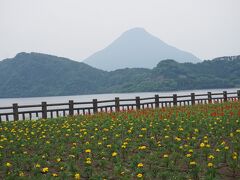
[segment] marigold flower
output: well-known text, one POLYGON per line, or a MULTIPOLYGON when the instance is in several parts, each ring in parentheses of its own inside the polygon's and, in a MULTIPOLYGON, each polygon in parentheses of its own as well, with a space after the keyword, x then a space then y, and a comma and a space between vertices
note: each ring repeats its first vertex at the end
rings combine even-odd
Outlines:
POLYGON ((25 176, 24 172, 20 171, 22 172, 19 172, 19 176, 21 177, 25 176))
POLYGON ((190 148, 188 152, 193 153, 193 150, 191 149, 190 148))
POLYGON ((138 163, 137 167, 143 167, 144 166, 143 163, 138 163))
POLYGON ((177 141, 181 141, 181 138, 177 137, 175 137, 176 142, 177 141))
POLYGON ((86 149, 85 152, 87 153, 91 153, 91 149, 86 149))
POLYGON ((43 167, 45 168, 42 168, 41 172, 43 173, 47 173, 49 170, 49 168, 47 167, 43 167))
POLYGON ((11 163, 7 162, 6 165, 6 167, 11 167, 13 165, 11 163))
POLYGON ((74 178, 79 180, 80 178, 80 174, 78 173, 77 172, 74 176, 74 178))
POLYGON ((210 159, 214 159, 214 156, 213 155, 209 155, 208 158, 210 159))
POLYGON ((213 167, 213 163, 209 162, 208 165, 208 167, 213 167))
POLYGON ((146 146, 142 146, 138 147, 139 150, 143 150, 147 148, 146 146))
POLYGON ((37 163, 35 166, 36 168, 40 168, 41 167, 40 164, 37 163))
POLYGON ((164 158, 168 158, 170 156, 168 154, 164 154, 163 156, 164 158))
POLYGON ((205 144, 204 143, 200 143, 200 147, 203 148, 205 147, 205 144))
POLYGON ((118 155, 116 154, 118 153, 114 152, 112 153, 112 157, 114 157, 118 155))
POLYGON ((225 146, 224 149, 227 150, 229 149, 229 146, 225 146))
POLYGON ((87 164, 91 164, 92 162, 90 158, 86 158, 85 164, 86 163, 87 164))
POLYGON ((189 154, 186 154, 186 157, 191 157, 193 155, 189 154))
POLYGON ((137 175, 138 178, 142 178, 143 176, 143 174, 139 173, 137 175))
POLYGON ((108 144, 107 147, 110 148, 113 146, 110 144, 108 144))
POLYGON ((196 162, 194 161, 192 161, 188 164, 192 165, 196 165, 196 162))
POLYGON ((54 173, 51 175, 54 177, 58 177, 58 174, 54 173))

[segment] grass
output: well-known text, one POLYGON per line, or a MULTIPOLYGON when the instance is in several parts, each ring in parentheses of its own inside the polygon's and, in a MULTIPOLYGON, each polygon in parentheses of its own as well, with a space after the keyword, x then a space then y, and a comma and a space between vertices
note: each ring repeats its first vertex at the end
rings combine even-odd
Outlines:
POLYGON ((73 117, 31 121, 23 121, 3 123, 0 124, 0 179, 36 179, 154 179, 236 179, 240 178, 240 161, 239 157, 240 149, 240 102, 228 102, 230 103, 203 105, 198 105, 191 107, 181 107, 158 109, 148 109, 137 111, 120 112, 111 114, 101 113, 91 116, 90 115, 73 117))

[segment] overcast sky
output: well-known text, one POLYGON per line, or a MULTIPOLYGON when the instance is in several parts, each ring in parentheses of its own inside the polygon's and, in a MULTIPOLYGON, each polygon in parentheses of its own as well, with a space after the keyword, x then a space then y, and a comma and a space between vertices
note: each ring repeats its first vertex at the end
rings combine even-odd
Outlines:
POLYGON ((190 52, 202 59, 209 59, 220 56, 229 55, 240 55, 240 0, 0 0, 0 60, 6 58, 15 56, 18 52, 39 52, 66 57, 76 60, 82 60, 89 56, 93 53, 104 48, 125 31, 135 27, 142 27, 165 42, 180 49, 190 52))

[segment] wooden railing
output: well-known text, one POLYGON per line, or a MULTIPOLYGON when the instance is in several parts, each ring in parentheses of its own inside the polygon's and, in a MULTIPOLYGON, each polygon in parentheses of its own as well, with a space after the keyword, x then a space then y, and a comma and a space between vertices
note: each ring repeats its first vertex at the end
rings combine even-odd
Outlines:
POLYGON ((99 112, 109 112, 129 110, 137 109, 152 108, 159 108, 177 106, 186 106, 198 104, 203 104, 216 103, 236 100, 240 100, 240 89, 236 92, 230 92, 224 91, 221 93, 213 93, 209 92, 206 94, 198 94, 192 93, 188 95, 180 95, 174 94, 171 96, 163 96, 155 95, 154 97, 142 98, 138 97, 131 99, 121 99, 117 97, 113 100, 106 100, 98 101, 97 99, 87 102, 75 102, 71 100, 67 103, 63 103, 47 104, 47 102, 42 102, 41 104, 31 105, 19 105, 15 103, 11 106, 7 107, 0 107, 0 122, 4 121, 32 119, 38 119, 42 118, 44 119, 49 118, 53 118, 61 116, 70 116, 82 114, 95 114, 99 112))

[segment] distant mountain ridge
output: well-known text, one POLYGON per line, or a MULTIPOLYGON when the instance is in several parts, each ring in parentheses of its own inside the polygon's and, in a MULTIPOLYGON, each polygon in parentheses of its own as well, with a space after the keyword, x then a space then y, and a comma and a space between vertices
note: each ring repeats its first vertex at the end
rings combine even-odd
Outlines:
POLYGON ((213 88, 227 88, 240 87, 240 56, 229 56, 217 58, 213 60, 209 60, 194 64, 192 63, 179 63, 173 60, 164 60, 159 62, 153 69, 143 68, 125 68, 109 72, 94 68, 84 63, 75 61, 65 58, 45 54, 35 53, 19 53, 14 58, 6 59, 0 62, 0 98, 17 97, 55 96, 64 95, 78 95, 83 94, 106 93, 135 92, 152 92, 172 90, 206 89, 213 88))
POLYGON ((165 43, 158 38, 150 34, 142 28, 134 28, 125 32, 118 38, 108 46, 102 50, 95 53, 83 61, 85 63, 97 68, 104 70, 110 71, 118 69, 127 68, 151 68, 155 67, 157 63, 161 60, 168 59, 173 59, 179 62, 200 62, 201 60, 192 54, 178 49, 165 43))

